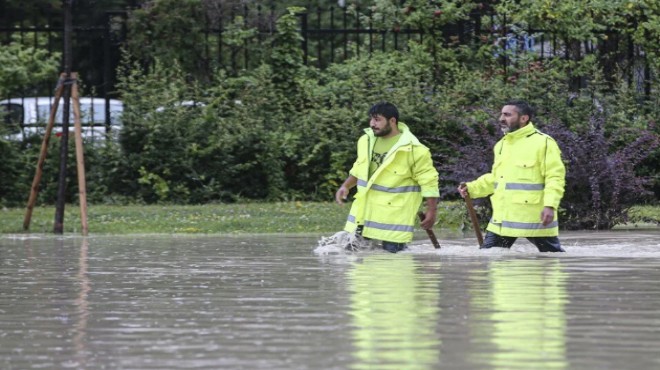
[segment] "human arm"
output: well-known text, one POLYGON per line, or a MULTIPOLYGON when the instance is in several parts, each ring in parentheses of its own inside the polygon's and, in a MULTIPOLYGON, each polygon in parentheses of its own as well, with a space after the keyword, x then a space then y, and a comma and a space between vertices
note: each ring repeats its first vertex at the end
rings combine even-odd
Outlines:
POLYGON ((348 196, 350 189, 357 185, 358 178, 350 174, 342 184, 337 191, 335 195, 335 199, 338 204, 343 205, 348 196))
POLYGON ((565 167, 561 158, 561 152, 554 139, 548 138, 546 142, 546 148, 544 166, 544 172, 545 176, 544 183, 544 207, 541 213, 540 219, 544 227, 554 221, 555 216, 555 212, 559 205, 561 198, 563 197, 565 185, 565 167))
POLYGON ((558 146, 554 140, 549 137, 546 142, 546 148, 543 172, 544 176, 544 182, 543 203, 544 207, 548 207, 555 210, 558 209, 560 201, 563 196, 565 187, 565 167, 561 158, 561 152, 558 146))
POLYGON ((439 175, 433 164, 430 152, 425 146, 422 150, 416 149, 413 154, 417 155, 414 159, 413 175, 416 182, 420 185, 422 197, 426 200, 426 210, 424 213, 424 218, 420 224, 423 229, 428 229, 432 228, 436 221, 437 215, 437 206, 439 194, 439 175))
POLYGON ((427 230, 432 228, 436 221, 437 215, 437 204, 438 198, 433 198, 429 197, 431 198, 426 198, 426 212, 424 213, 425 217, 420 224, 423 229, 427 230))
POLYGON ((473 198, 481 198, 493 194, 495 187, 494 175, 491 173, 486 173, 475 180, 470 182, 462 182, 457 189, 460 194, 463 198, 467 197, 469 195, 473 198))

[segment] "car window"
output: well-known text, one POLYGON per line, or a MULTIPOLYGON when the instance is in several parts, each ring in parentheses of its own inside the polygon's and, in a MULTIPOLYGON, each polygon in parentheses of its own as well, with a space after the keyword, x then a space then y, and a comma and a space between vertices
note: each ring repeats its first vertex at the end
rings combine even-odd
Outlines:
MULTIPOLYGON (((43 123, 47 122, 50 114, 50 105, 44 104, 39 104, 41 105, 37 105, 37 122, 42 123, 43 123)), ((56 122, 61 122, 61 110, 60 112, 61 107, 58 106, 58 111, 56 117, 56 122)))
MULTIPOLYGON (((101 125, 105 124, 105 102, 99 99, 99 103, 89 104, 81 104, 81 124, 88 124, 93 123, 101 125)), ((38 120, 40 123, 47 122, 50 112, 50 106, 43 104, 38 106, 37 113, 38 120)), ((110 113, 110 117, 111 125, 115 125, 120 124, 119 118, 121 112, 112 110, 114 107, 110 105, 111 112, 110 113)), ((62 106, 60 105, 57 110, 55 122, 61 125, 62 121, 62 106)), ((69 122, 72 126, 74 122, 73 113, 73 106, 70 107, 69 122)))
POLYGON ((121 125, 122 123, 121 119, 122 111, 116 110, 111 110, 110 115, 111 125, 121 125))
MULTIPOLYGON (((105 105, 104 101, 99 103, 95 103, 92 105, 84 105, 82 109, 84 110, 83 116, 89 117, 93 117, 93 122, 103 124, 105 124, 106 113, 105 109, 105 105)), ((121 124, 120 117, 122 112, 117 110, 116 106, 110 103, 110 125, 117 125, 121 124)))

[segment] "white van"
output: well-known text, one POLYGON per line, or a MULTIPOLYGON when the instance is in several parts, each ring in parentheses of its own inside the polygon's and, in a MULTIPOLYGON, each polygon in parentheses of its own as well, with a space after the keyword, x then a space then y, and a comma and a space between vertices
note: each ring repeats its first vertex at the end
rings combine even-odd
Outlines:
MULTIPOLYGON (((54 97, 27 97, 25 98, 15 98, 0 100, 0 131, 7 140, 24 140, 33 135, 43 136, 49 117, 54 97)), ((82 133, 85 141, 101 141, 109 134, 113 134, 114 138, 121 128, 121 115, 123 111, 123 104, 120 100, 111 99, 107 101, 108 107, 108 125, 106 125, 106 98, 80 97, 80 104, 82 133)), ((53 130, 53 135, 61 134, 64 99, 62 98, 59 102, 53 130)), ((74 128, 73 109, 73 101, 71 99, 69 125, 69 136, 73 139, 74 128)))

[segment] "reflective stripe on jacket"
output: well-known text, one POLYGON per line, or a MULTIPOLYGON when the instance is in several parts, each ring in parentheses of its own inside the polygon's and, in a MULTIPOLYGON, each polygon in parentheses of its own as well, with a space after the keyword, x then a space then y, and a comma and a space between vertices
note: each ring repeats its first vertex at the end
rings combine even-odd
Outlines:
POLYGON ((369 179, 369 166, 376 138, 370 128, 365 130, 366 134, 357 141, 357 158, 349 173, 358 179, 357 190, 345 227, 347 232, 354 232, 358 226, 363 225, 363 237, 400 243, 406 243, 412 240, 417 211, 418 211, 423 197, 439 197, 438 173, 433 164, 429 149, 419 142, 404 123, 399 122, 398 127, 402 134, 389 152, 380 166, 369 179))
POLYGON ((565 179, 565 168, 561 158, 561 152, 555 141, 549 136, 538 131, 531 122, 522 128, 506 135, 494 146, 494 160, 491 172, 483 175, 474 181, 467 183, 469 193, 474 199, 491 195, 493 214, 487 229, 501 236, 528 237, 558 236, 557 209, 564 193, 565 179), (542 210, 545 206, 555 208, 555 218, 549 225, 543 226, 540 220, 542 210))

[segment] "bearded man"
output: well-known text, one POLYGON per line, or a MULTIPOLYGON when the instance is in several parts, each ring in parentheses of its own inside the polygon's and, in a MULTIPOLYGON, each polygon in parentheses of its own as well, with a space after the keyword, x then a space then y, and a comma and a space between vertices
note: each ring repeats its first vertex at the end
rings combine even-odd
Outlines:
POLYGON ((468 194, 473 198, 490 197, 493 213, 488 225, 482 249, 495 247, 510 248, 518 237, 525 237, 542 252, 564 252, 558 237, 557 209, 564 193, 565 181, 565 168, 561 158, 561 151, 553 138, 535 128, 532 122, 534 111, 527 102, 518 100, 508 102, 503 106, 499 120, 504 136, 494 147, 494 160, 491 171, 470 182, 460 184, 457 190, 464 199, 468 194))

